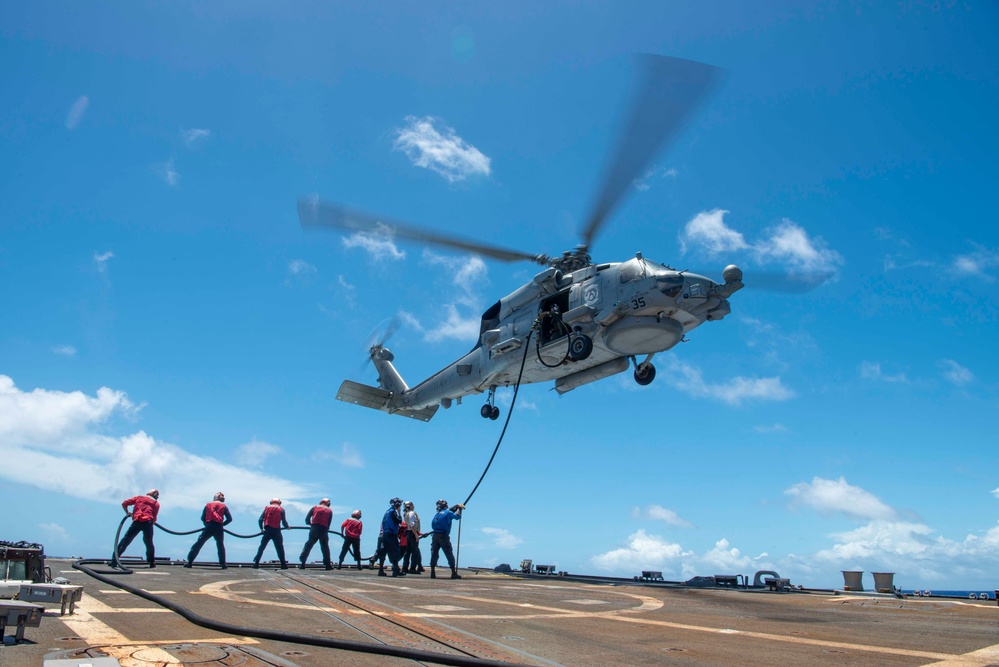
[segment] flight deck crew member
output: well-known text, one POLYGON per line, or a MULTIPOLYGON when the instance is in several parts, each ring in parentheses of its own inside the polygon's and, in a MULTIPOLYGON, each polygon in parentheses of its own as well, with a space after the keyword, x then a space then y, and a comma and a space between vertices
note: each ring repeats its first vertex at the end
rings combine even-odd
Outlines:
POLYGON ((273 541, 278 557, 281 569, 288 569, 281 531, 282 525, 284 529, 290 528, 279 498, 274 498, 264 510, 258 520, 258 524, 263 533, 260 545, 253 561, 253 568, 258 568, 260 559, 268 542, 273 541))
POLYGON ((344 541, 339 557, 337 569, 342 568, 345 555, 352 549, 354 558, 357 562, 358 571, 362 570, 360 551, 360 538, 363 529, 363 525, 361 520, 362 514, 361 510, 356 510, 352 512, 351 517, 345 520, 341 526, 341 532, 343 533, 344 541))
POLYGON ((122 507, 126 514, 132 518, 132 523, 119 543, 110 563, 111 567, 118 568, 117 558, 123 555, 129 545, 141 531, 146 551, 146 559, 150 568, 155 568, 155 558, 153 538, 154 526, 158 515, 159 507, 158 499, 159 493, 157 489, 151 489, 147 494, 130 498, 122 502, 122 507), (134 510, 130 513, 128 508, 134 506, 134 510))
POLYGON ((331 501, 327 498, 323 498, 318 505, 309 510, 305 518, 306 525, 310 526, 309 536, 300 555, 300 569, 305 569, 305 564, 312 547, 319 541, 324 566, 327 571, 332 569, 329 546, 329 531, 332 518, 331 501))
POLYGON ((216 542, 218 557, 221 569, 227 569, 224 541, 224 526, 232 522, 232 516, 225 504, 225 496, 221 491, 214 495, 213 501, 206 504, 201 517, 204 527, 200 535, 188 554, 187 562, 183 567, 190 568, 201 549, 209 538, 214 538, 216 542))
POLYGON ((404 519, 410 533, 408 537, 410 563, 409 574, 420 574, 424 572, 424 568, 422 564, 422 554, 419 547, 419 542, 421 535, 420 517, 415 510, 415 504, 411 501, 407 501, 404 505, 405 512, 404 519))
POLYGON ((442 549, 452 571, 451 579, 459 579, 462 577, 457 572, 455 560, 449 535, 451 528, 452 520, 460 520, 462 510, 466 507, 462 504, 457 504, 453 510, 448 508, 448 502, 442 499, 436 502, 437 513, 432 520, 432 528, 433 532, 430 563, 431 573, 431 578, 436 578, 435 570, 439 557, 439 553, 442 549))
POLYGON ((398 498, 391 498, 389 507, 383 516, 381 525, 382 539, 382 546, 379 552, 380 561, 378 576, 386 576, 384 569, 384 557, 387 556, 392 565, 392 577, 406 576, 399 566, 400 557, 399 532, 399 526, 403 521, 399 510, 402 505, 402 500, 398 498))

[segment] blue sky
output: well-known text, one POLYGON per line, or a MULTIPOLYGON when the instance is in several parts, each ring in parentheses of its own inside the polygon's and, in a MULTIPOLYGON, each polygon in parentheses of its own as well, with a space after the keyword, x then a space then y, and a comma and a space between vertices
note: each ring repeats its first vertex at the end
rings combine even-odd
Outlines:
MULTIPOLYGON (((359 507, 369 523, 361 546, 373 549, 376 520, 393 495, 413 500, 426 519, 436 499, 464 500, 488 459, 503 424, 480 419, 478 398, 421 423, 339 403, 333 397, 343 378, 374 384, 363 346, 373 328, 395 315, 404 323, 390 342, 398 369, 411 386, 472 347, 481 311, 534 276, 538 267, 491 261, 396 240, 373 245, 337 232, 305 232, 297 220, 296 199, 309 195, 527 252, 556 254, 574 246, 626 105, 635 53, 651 51, 724 67, 726 81, 634 187, 593 246, 596 261, 624 261, 640 250, 648 259, 719 275, 727 263, 743 267, 747 287, 731 297, 732 315, 694 331, 689 342, 657 358, 657 381, 639 388, 627 372, 559 396, 545 384, 522 387, 505 442, 467 512, 460 545, 463 564, 490 565, 529 558, 574 572, 632 575, 653 568, 672 578, 773 569, 809 587, 842 585, 840 570, 892 571, 903 588, 994 588, 999 556, 997 313, 999 245, 991 196, 998 178, 996 3, 614 3, 391 3, 374 12, 348 3, 139 3, 97 5, 11 3, 0 9, 3 177, 0 183, 0 501, 7 509, 0 538, 42 542, 50 554, 108 554, 121 500, 156 486, 162 491, 161 523, 174 529, 195 529, 201 506, 219 489, 227 494, 238 531, 250 532, 269 497, 281 496, 293 524, 323 495, 333 499, 336 524, 359 507), (804 295, 765 291, 752 273, 834 270, 834 279, 804 295)), ((182 556, 191 540, 159 534, 160 555, 182 556)), ((231 557, 249 559, 256 545, 230 540, 231 557)))

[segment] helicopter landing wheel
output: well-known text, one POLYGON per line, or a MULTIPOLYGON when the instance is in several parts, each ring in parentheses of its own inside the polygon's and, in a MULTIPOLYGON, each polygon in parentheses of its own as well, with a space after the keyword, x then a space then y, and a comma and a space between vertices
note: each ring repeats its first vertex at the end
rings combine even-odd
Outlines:
POLYGON ((656 367, 650 363, 643 363, 638 365, 634 373, 635 380, 639 385, 644 386, 649 385, 654 379, 656 375, 656 367))
POLYGON ((480 414, 482 418, 492 418, 492 414, 493 410, 498 408, 496 408, 487 403, 488 404, 483 405, 480 410, 480 414))
POLYGON ((588 336, 580 333, 573 336, 569 345, 569 355, 572 360, 576 361, 580 361, 589 357, 592 351, 593 347, 592 339, 588 336))
POLYGON ((500 409, 494 405, 490 410, 489 419, 494 421, 497 420, 500 414, 500 409))

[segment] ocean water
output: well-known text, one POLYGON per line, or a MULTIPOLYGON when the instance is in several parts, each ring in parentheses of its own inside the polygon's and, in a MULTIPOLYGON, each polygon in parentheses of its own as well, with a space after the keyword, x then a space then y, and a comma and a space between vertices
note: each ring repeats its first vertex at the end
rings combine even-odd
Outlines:
POLYGON ((973 590, 944 590, 920 589, 919 591, 908 589, 904 589, 900 592, 907 595, 916 595, 919 593, 927 594, 928 593, 935 597, 948 597, 968 599, 973 595, 977 599, 981 599, 996 600, 995 590, 973 590))

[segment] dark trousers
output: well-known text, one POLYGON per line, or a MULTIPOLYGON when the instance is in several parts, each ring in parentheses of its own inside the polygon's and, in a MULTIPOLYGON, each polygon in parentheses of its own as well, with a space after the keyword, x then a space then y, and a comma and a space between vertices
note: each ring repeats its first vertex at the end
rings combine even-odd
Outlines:
POLYGON ((422 568, 422 554, 419 547, 419 539, 415 534, 411 532, 408 538, 408 555, 410 568, 415 570, 421 568, 422 568))
POLYGON ((119 557, 122 556, 127 548, 137 535, 141 532, 143 536, 143 540, 146 550, 146 559, 150 564, 154 563, 155 556, 153 540, 154 526, 154 522, 150 521, 140 521, 134 520, 117 546, 117 553, 119 557))
POLYGON ((378 556, 383 563, 386 555, 394 568, 397 569, 400 561, 400 548, 398 534, 384 534, 382 537, 382 545, 378 556))
POLYGON ((269 541, 273 541, 277 553, 278 559, 281 565, 286 565, 283 537, 280 528, 272 528, 264 526, 263 530, 263 534, 259 548, 253 560, 254 563, 259 563, 264 550, 269 541))
POLYGON ((224 531, 222 523, 208 522, 205 525, 197 540, 190 550, 187 559, 188 563, 193 563, 200 551, 202 547, 209 539, 214 538, 216 542, 219 564, 226 565, 226 555, 224 543, 224 531))
POLYGON ((437 565, 439 558, 439 552, 443 551, 449 565, 453 569, 455 566, 455 562, 452 545, 448 534, 434 532, 432 539, 430 565, 432 569, 437 565))
POLYGON ((345 557, 348 553, 348 551, 352 551, 354 558, 357 561, 359 569, 361 567, 360 544, 360 537, 344 537, 343 545, 339 557, 339 564, 342 565, 345 557))
POLYGON ((310 526, 310 532, 299 559, 301 563, 305 563, 311 550, 318 540, 322 554, 324 567, 331 567, 330 557, 329 538, 329 531, 328 527, 314 524, 310 526))

